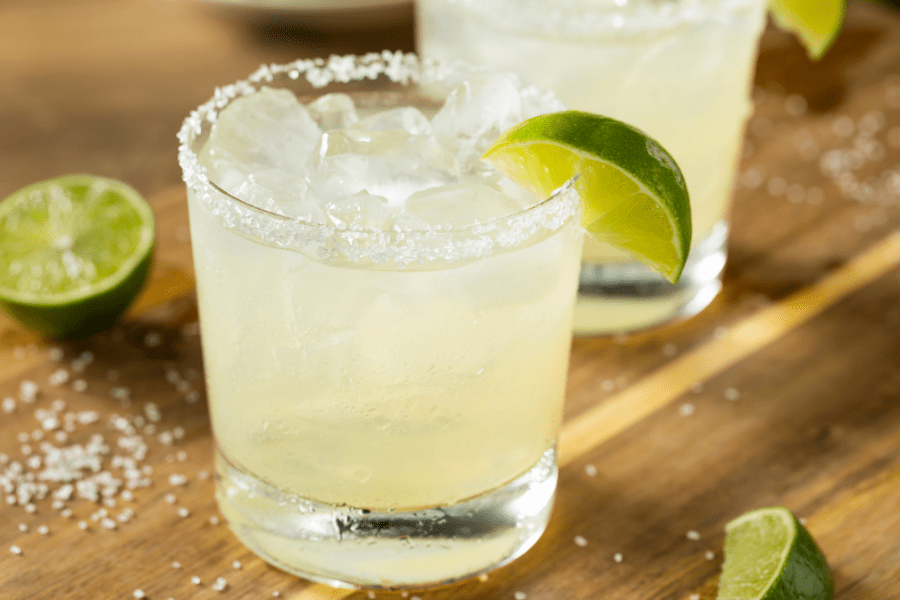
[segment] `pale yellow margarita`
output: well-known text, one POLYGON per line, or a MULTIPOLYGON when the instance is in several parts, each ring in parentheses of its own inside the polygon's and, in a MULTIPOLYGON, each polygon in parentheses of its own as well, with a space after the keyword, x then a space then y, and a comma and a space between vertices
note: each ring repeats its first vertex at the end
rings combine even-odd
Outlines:
POLYGON ((546 200, 519 188, 478 157, 501 132, 525 118, 561 108, 554 96, 521 84, 516 76, 462 66, 422 65, 411 55, 384 54, 266 67, 245 82, 223 89, 184 123, 181 157, 187 183, 205 368, 218 463, 218 501, 236 534, 271 563, 298 574, 337 585, 393 588, 449 581, 488 570, 519 555, 537 539, 548 519, 556 481, 555 449, 564 395, 582 236, 579 195, 568 187, 546 200))
POLYGON ((426 57, 467 60, 518 73, 527 80, 554 91, 569 108, 602 114, 635 125, 657 140, 672 154, 684 174, 690 193, 694 235, 691 256, 678 287, 655 285, 655 276, 636 264, 632 257, 589 238, 584 242, 582 292, 576 312, 576 333, 615 333, 653 325, 676 316, 692 314, 706 306, 719 289, 724 260, 732 182, 740 152, 744 123, 752 108, 749 93, 759 36, 765 23, 766 0, 416 0, 418 50, 426 57))

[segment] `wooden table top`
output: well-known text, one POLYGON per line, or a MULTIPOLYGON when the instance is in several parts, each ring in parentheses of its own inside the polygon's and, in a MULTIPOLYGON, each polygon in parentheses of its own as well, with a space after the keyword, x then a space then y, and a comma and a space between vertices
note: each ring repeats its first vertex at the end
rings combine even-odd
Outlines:
MULTIPOLYGON (((557 504, 547 532, 527 555, 485 578, 410 594, 424 600, 475 598, 487 600, 714 599, 726 522, 751 508, 784 504, 803 519, 829 559, 840 600, 896 600, 900 595, 900 70, 900 11, 852 1, 843 33, 821 63, 810 63, 792 37, 770 28, 763 37, 746 150, 737 183, 724 291, 707 310, 691 320, 631 336, 574 340, 560 455, 561 471, 557 504)), ((25 475, 38 472, 39 445, 72 446, 99 435, 111 449, 100 468, 121 479, 129 468, 111 456, 140 454, 134 490, 123 487, 105 502, 37 498, 9 504, 8 490, 0 496, 0 596, 3 600, 148 598, 152 600, 217 598, 368 599, 367 591, 335 590, 289 576, 263 563, 239 543, 218 516, 212 493, 212 445, 204 398, 185 195, 176 156, 176 133, 183 118, 218 86, 241 79, 261 64, 321 55, 414 47, 411 18, 360 32, 311 31, 283 22, 239 21, 188 0, 5 0, 0 7, 0 198, 33 181, 71 172, 95 173, 125 180, 143 193, 155 208, 160 234, 151 281, 124 320, 111 331, 77 344, 47 343, 0 314, 0 475, 19 462, 25 475), (62 427, 45 430, 42 421, 56 413, 62 427)), ((375 598, 401 598, 401 593, 377 592, 375 598)))

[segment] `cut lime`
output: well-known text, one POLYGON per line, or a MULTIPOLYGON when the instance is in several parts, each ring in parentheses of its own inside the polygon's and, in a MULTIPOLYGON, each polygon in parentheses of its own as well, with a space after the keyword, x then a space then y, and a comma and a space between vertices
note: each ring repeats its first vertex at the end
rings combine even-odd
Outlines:
POLYGON ((155 236, 155 227, 152 209, 134 189, 121 182, 96 176, 79 174, 64 176, 33 184, 19 190, 0 202, 0 307, 27 326, 46 336, 61 338, 83 338, 111 327, 139 292, 149 272, 155 236))
POLYGON ((716 600, 831 600, 834 596, 833 579, 824 556, 809 533, 787 508, 771 507, 749 512, 726 524, 725 560, 716 600))
POLYGON ((519 184, 544 198, 576 175, 575 185, 584 203, 583 222, 586 229, 601 241, 631 253, 673 282, 677 281, 686 261, 691 239, 691 217, 688 193, 682 174, 671 155, 657 142, 638 129, 614 119, 580 111, 567 111, 538 116, 523 122, 504 133, 483 157, 519 184))
POLYGON ((777 25, 797 35, 810 57, 815 60, 820 58, 832 44, 842 25, 845 9, 846 0, 770 0, 769 9, 773 19, 777 25))

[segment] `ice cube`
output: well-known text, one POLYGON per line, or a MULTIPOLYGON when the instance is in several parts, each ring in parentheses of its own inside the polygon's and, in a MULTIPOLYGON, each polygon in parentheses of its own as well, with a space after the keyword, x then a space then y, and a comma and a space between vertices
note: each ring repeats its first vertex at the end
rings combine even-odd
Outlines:
POLYGON ((229 191, 242 200, 268 211, 315 224, 324 222, 324 214, 321 208, 308 193, 309 184, 305 176, 269 169, 249 174, 236 189, 229 191))
POLYGON ((372 131, 385 131, 393 129, 401 129, 411 134, 418 135, 431 135, 431 125, 423 113, 414 107, 401 107, 380 112, 364 118, 356 125, 356 129, 372 131))
POLYGON ((398 207, 414 192, 454 181, 458 173, 456 157, 430 137, 411 134, 403 129, 397 128, 380 131, 365 131, 354 128, 348 130, 325 132, 310 160, 310 188, 313 194, 325 202, 351 196, 363 192, 385 198, 393 206, 398 207))
POLYGON ((375 196, 363 192, 352 196, 330 202, 325 207, 329 220, 336 226, 350 229, 371 231, 386 230, 389 226, 393 212, 387 200, 379 196, 375 196))
POLYGON ((290 91, 264 88, 256 93, 236 99, 219 113, 208 138, 199 156, 200 163, 207 168, 211 178, 216 182, 216 176, 229 169, 238 169, 248 174, 267 169, 273 169, 288 173, 302 174, 309 156, 318 142, 322 131, 305 108, 290 91))
POLYGON ((408 199, 401 214, 394 218, 394 225, 400 229, 420 229, 422 223, 432 226, 443 226, 460 227, 484 222, 514 214, 526 208, 533 198, 524 202, 520 201, 486 185, 469 182, 446 185, 414 193, 408 199))
POLYGON ((359 120, 352 98, 348 94, 338 93, 329 93, 318 98, 306 107, 312 117, 324 131, 347 128, 359 120))
POLYGON ((479 157, 499 135, 525 119, 553 110, 563 110, 563 105, 551 94, 539 94, 535 88, 530 94, 522 92, 525 87, 516 74, 508 73, 486 73, 474 77, 461 84, 450 93, 445 103, 431 120, 432 129, 436 138, 444 145, 462 154, 467 163, 479 157))

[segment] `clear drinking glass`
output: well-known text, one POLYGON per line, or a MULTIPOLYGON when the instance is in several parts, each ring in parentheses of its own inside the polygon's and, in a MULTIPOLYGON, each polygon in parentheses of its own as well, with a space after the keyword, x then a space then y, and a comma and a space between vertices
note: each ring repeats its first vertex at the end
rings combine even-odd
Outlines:
POLYGON ((767 0, 416 0, 418 51, 425 57, 462 59, 516 72, 537 85, 553 90, 569 108, 604 114, 641 128, 670 151, 684 172, 691 198, 694 235, 691 254, 679 283, 672 287, 656 274, 624 254, 588 238, 585 242, 579 296, 575 314, 575 332, 583 334, 613 333, 643 328, 698 313, 719 293, 726 256, 729 200, 745 122, 751 108, 749 94, 759 37, 765 22, 767 0))
MULTIPOLYGON (((364 228, 329 215, 324 223, 278 213, 279 202, 291 207, 303 197, 257 197, 252 201, 224 192, 235 172, 222 168, 214 180, 198 159, 215 123, 229 105, 269 88, 290 90, 304 102, 331 93, 349 93, 360 115, 412 105, 431 116, 453 88, 485 71, 460 65, 422 65, 413 55, 388 54, 335 58, 264 67, 245 81, 221 89, 187 119, 180 133, 180 160, 187 185, 206 381, 216 449, 218 505, 237 536, 266 561, 303 577, 343 587, 399 588, 448 582, 489 570, 520 555, 540 537, 550 513, 556 482, 555 448, 564 395, 581 243, 579 195, 569 187, 523 211, 465 226, 364 228)), ((368 156, 389 176, 386 156, 368 156)), ((252 148, 238 155, 250 162, 258 159, 252 148)), ((272 137, 289 135, 275 120, 272 137)), ((331 147, 350 139, 329 133, 331 147)), ((254 182, 269 176, 248 167, 254 182)), ((323 140, 313 154, 325 156, 323 140)), ((530 87, 522 95, 542 98, 530 87)))

